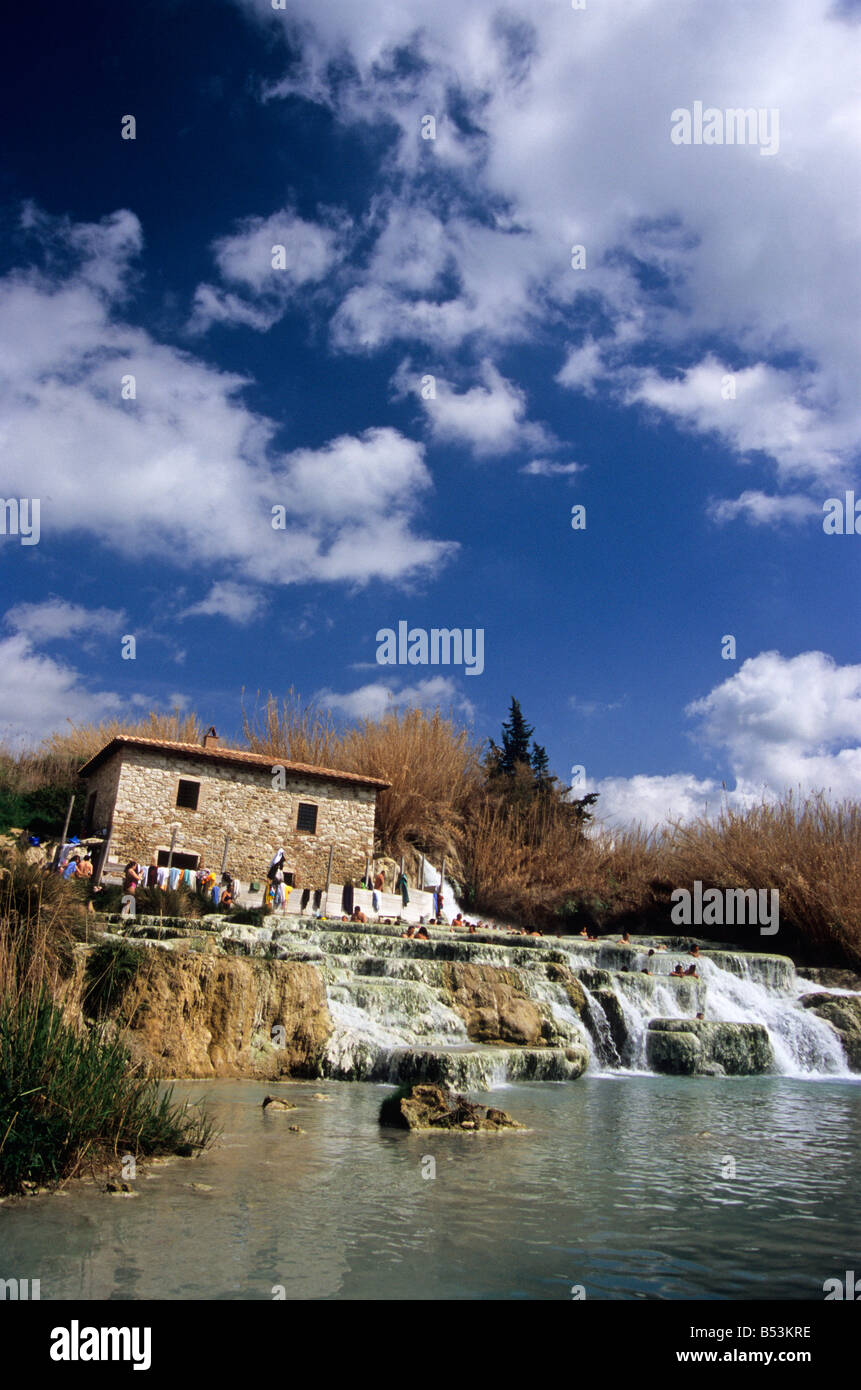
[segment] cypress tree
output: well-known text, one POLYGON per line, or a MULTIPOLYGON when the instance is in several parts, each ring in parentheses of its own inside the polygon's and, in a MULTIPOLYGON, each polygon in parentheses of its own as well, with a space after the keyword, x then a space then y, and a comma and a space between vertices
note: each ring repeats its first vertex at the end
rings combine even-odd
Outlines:
POLYGON ((538 787, 543 790, 548 787, 552 780, 546 748, 533 742, 531 758, 531 765, 538 787))
POLYGON ((510 775, 518 763, 531 764, 529 746, 534 730, 533 726, 528 725, 524 717, 518 700, 512 696, 508 722, 502 724, 502 746, 498 763, 499 771, 510 775))

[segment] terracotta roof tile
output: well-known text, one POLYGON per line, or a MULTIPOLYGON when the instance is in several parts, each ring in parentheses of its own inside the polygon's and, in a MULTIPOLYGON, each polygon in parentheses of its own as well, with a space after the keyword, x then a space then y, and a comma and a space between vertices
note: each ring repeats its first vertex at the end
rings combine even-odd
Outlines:
POLYGON ((219 746, 206 748, 199 744, 152 739, 142 737, 121 735, 114 738, 79 769, 79 776, 86 777, 111 756, 120 749, 137 747, 176 754, 181 757, 191 757, 218 762, 269 768, 282 767, 287 772, 385 789, 391 785, 387 780, 353 772, 287 761, 279 761, 272 756, 219 746))

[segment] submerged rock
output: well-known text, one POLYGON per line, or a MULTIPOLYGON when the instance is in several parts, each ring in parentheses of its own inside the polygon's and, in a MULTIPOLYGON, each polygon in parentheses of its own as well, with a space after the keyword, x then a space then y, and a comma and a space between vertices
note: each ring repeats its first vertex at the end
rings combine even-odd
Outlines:
POLYGON ((380 1125, 412 1130, 480 1130, 525 1129, 523 1125, 511 1118, 505 1111, 474 1104, 461 1095, 449 1092, 438 1086, 429 1084, 419 1084, 402 1088, 384 1100, 381 1106, 379 1119, 380 1125))
POLYGON ((265 1111, 282 1112, 290 1111, 297 1108, 295 1104, 289 1101, 267 1095, 262 1102, 262 1107, 265 1111))
POLYGON ((849 1068, 855 1072, 861 1072, 861 995, 851 995, 843 996, 824 993, 815 993, 802 996, 799 1002, 829 1024, 835 1031, 844 1050, 849 1068))
POLYGON ((655 1019, 650 1022, 646 1038, 646 1053, 648 1065, 657 1072, 676 1075, 750 1075, 763 1073, 771 1069, 774 1063, 774 1056, 767 1030, 762 1023, 714 1022, 692 1019, 655 1019))

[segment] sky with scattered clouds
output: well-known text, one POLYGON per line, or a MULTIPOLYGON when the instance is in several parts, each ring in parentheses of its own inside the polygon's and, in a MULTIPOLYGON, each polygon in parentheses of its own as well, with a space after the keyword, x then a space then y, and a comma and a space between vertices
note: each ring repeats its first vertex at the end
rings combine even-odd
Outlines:
POLYGON ((861 795, 860 534, 826 534, 822 504, 859 486, 861 5, 820 0, 590 0, 579 10, 561 0, 283 0, 155 0, 148 6, 15 15, 18 56, 1 97, 7 152, 0 190, 0 417, 4 499, 40 499, 38 543, 24 544, 8 509, 0 546, 0 735, 21 747, 72 721, 183 703, 230 736, 238 731, 240 694, 297 689, 350 720, 413 704, 454 709, 480 737, 495 736, 515 694, 564 781, 577 766, 609 823, 687 816, 794 787, 861 795), (378 630, 409 627, 485 630, 485 668, 376 664, 378 630), (775 143, 674 143, 673 112, 703 108, 768 112, 775 143))

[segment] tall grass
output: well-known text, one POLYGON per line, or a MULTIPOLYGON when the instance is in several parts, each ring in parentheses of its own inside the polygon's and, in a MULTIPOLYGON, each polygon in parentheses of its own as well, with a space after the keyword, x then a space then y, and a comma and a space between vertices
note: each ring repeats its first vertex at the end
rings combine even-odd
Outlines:
POLYGON ((487 798, 474 810, 459 844, 463 891, 472 909, 485 914, 543 925, 572 925, 627 913, 652 902, 654 881, 664 868, 660 837, 635 829, 610 839, 602 834, 583 836, 571 819, 546 800, 510 805, 496 798, 487 798))
MULTIPOLYGON (((174 1104, 172 1090, 162 1091, 157 1081, 135 1070, 117 1030, 74 1022, 75 946, 85 914, 77 884, 41 872, 18 857, 6 859, 0 880, 0 1192, 18 1192, 25 1181, 43 1183, 71 1177, 89 1162, 103 1161, 122 1150, 139 1156, 199 1149, 211 1141, 212 1129, 206 1116, 187 1105, 174 1104)), ((94 1012, 102 1016, 136 975, 128 946, 115 960, 115 948, 102 949, 88 975, 86 996, 94 1012)))
POLYGON ((342 753, 342 739, 333 722, 330 714, 312 703, 304 703, 292 686, 281 702, 270 693, 262 704, 258 702, 250 713, 245 708, 243 695, 242 715, 244 739, 250 751, 289 761, 344 770, 345 764, 339 760, 342 753))
POLYGON ((343 765, 363 774, 387 779, 392 785, 377 795, 377 833, 383 852, 396 856, 413 844, 434 855, 453 854, 471 802, 480 794, 481 778, 480 749, 468 733, 438 711, 430 715, 419 709, 392 710, 376 721, 364 720, 360 726, 348 730, 343 739, 343 765))
MULTIPOLYGON (((779 890, 780 936, 762 939, 755 928, 745 944, 804 955, 811 963, 837 960, 861 966, 861 806, 857 803, 832 804, 821 793, 803 797, 789 795, 739 812, 725 806, 716 818, 669 824, 651 834, 636 828, 612 834, 599 831, 584 838, 572 836, 565 824, 538 802, 525 808, 488 800, 473 814, 460 846, 464 890, 471 907, 488 915, 575 927, 590 923, 608 930, 624 921, 654 931, 675 931, 670 915, 673 888, 692 890, 697 879, 706 887, 779 890)), ((742 938, 737 928, 698 926, 695 934, 719 940, 742 938)))
POLYGON ((51 1183, 77 1174, 88 1161, 103 1161, 122 1152, 142 1156, 205 1147, 212 1139, 212 1126, 204 1114, 187 1105, 175 1105, 171 1090, 161 1092, 158 1081, 133 1073, 127 1051, 117 1038, 109 1039, 96 1030, 78 1032, 69 1025, 46 991, 0 999, 0 1193, 18 1193, 25 1182, 51 1183))
POLYGON ((696 879, 716 888, 743 887, 780 890, 780 929, 788 928, 794 938, 822 959, 838 954, 856 964, 861 963, 861 805, 854 802, 830 803, 822 793, 802 797, 789 793, 778 801, 766 802, 740 813, 725 806, 717 819, 673 825, 667 838, 667 871, 678 886, 688 887, 696 879))
POLYGON ((0 995, 16 998, 23 994, 39 994, 44 988, 55 996, 72 971, 74 947, 85 918, 83 886, 56 873, 45 874, 40 866, 29 864, 22 855, 10 854, 0 864, 0 995))
POLYGON ((181 742, 201 743, 204 727, 197 714, 176 708, 170 713, 149 712, 145 718, 129 719, 116 718, 104 721, 97 725, 89 724, 74 725, 70 720, 68 730, 51 734, 42 743, 37 755, 46 763, 68 764, 76 769, 115 737, 125 735, 181 742))

